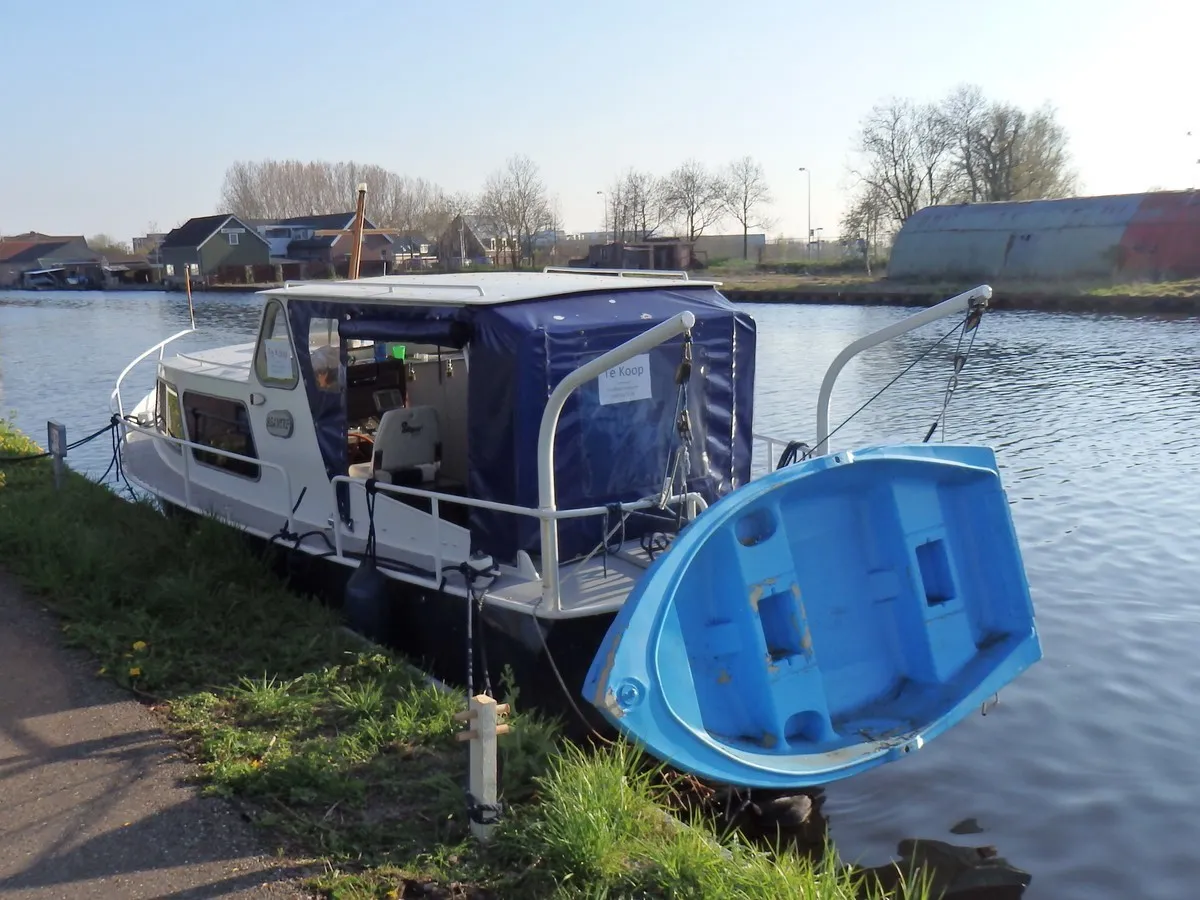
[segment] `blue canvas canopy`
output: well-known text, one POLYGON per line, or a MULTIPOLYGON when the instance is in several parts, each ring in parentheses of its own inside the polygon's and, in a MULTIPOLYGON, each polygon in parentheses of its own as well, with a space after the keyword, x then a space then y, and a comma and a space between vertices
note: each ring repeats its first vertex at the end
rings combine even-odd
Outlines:
MULTIPOLYGON (((537 444, 540 422, 549 394, 571 371, 685 309, 694 313, 692 375, 688 390, 693 440, 688 486, 711 502, 749 479, 756 327, 749 315, 736 309, 712 285, 577 293, 503 304, 468 306, 422 306, 298 298, 289 300, 290 322, 326 468, 331 477, 347 469, 345 399, 316 389, 307 345, 312 318, 335 319, 342 339, 353 338, 416 342, 468 349, 468 496, 534 508, 538 507, 537 444)), ((657 493, 679 437, 675 426, 679 392, 674 381, 684 342, 681 337, 653 349, 621 371, 583 385, 569 398, 560 419, 554 448, 558 508, 595 506, 634 500, 657 493)), ((473 546, 501 560, 513 562, 518 551, 539 552, 537 519, 472 508, 470 522, 473 546)), ((590 551, 603 536, 604 522, 599 517, 560 523, 560 556, 563 561, 590 551)), ((631 518, 626 534, 637 534, 638 524, 631 518)), ((340 358, 344 385, 345 349, 340 358)))

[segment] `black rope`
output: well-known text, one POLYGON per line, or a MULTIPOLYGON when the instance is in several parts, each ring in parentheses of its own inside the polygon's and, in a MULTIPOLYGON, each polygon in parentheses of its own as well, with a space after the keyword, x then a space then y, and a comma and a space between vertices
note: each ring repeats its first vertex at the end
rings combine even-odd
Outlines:
POLYGON ((483 672, 484 691, 487 696, 494 696, 491 680, 483 615, 483 609, 487 586, 476 588, 476 582, 486 577, 491 584, 499 573, 494 565, 486 570, 480 570, 472 567, 468 561, 454 565, 443 566, 438 589, 439 594, 446 598, 447 573, 457 572, 463 576, 467 592, 466 663, 466 684, 468 701, 474 694, 474 669, 475 641, 478 640, 480 659, 483 672))
POLYGON ((778 461, 776 468, 782 468, 795 462, 801 461, 810 457, 813 450, 807 443, 800 441, 790 441, 786 446, 778 461))
POLYGON ((597 731, 581 710, 575 700, 573 693, 569 690, 549 648, 541 624, 534 615, 534 625, 539 637, 544 653, 563 695, 585 729, 594 737, 603 743, 611 745, 613 742, 597 731))
POLYGON ((952 374, 947 380, 942 407, 927 431, 922 443, 928 443, 941 423, 943 429, 943 440, 945 432, 944 427, 946 413, 957 385, 958 377, 970 356, 978 333, 982 318, 982 306, 977 310, 972 308, 963 324, 955 349, 952 374), (965 353, 961 351, 963 339, 969 330, 972 334, 965 353))
MULTIPOLYGON (((65 451, 69 452, 85 445, 107 433, 115 433, 119 418, 114 414, 109 424, 85 437, 67 444, 65 451)), ((26 462, 49 458, 54 454, 48 452, 19 456, 0 456, 0 463, 26 462)))
POLYGON ((492 825, 498 823, 504 812, 504 803, 498 800, 495 804, 481 804, 468 790, 466 794, 467 802, 467 813, 469 820, 481 825, 492 825))
POLYGON ((366 504, 368 516, 368 532, 365 555, 373 562, 377 564, 376 555, 376 532, 374 514, 377 494, 376 479, 368 478, 365 485, 366 497, 366 504))

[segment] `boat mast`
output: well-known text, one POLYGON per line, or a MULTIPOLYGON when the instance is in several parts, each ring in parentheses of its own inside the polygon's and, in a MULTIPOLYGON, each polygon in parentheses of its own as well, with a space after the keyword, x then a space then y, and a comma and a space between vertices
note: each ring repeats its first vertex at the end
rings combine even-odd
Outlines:
POLYGON ((360 183, 357 187, 357 202, 353 228, 353 239, 348 270, 348 279, 358 279, 360 267, 365 215, 365 204, 367 189, 367 183, 360 183))
POLYGON ((359 278, 363 237, 367 235, 401 235, 400 230, 384 228, 365 229, 365 208, 367 189, 367 183, 359 183, 357 187, 357 201, 353 220, 349 229, 318 229, 312 233, 319 236, 338 236, 350 233, 352 237, 347 275, 348 279, 355 280, 359 278))

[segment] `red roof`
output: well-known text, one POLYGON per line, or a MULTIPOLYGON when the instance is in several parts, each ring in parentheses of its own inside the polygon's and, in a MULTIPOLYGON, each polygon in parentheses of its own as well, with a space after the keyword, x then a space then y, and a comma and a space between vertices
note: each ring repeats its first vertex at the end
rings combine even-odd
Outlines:
POLYGON ((36 241, 5 240, 0 240, 0 262, 8 259, 21 253, 26 250, 35 246, 40 242, 36 241))

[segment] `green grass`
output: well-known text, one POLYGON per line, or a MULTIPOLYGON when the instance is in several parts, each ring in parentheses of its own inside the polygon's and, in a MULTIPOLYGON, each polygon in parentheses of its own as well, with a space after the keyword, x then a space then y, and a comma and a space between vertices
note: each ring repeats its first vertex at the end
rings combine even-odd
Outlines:
POLYGON ((323 870, 315 885, 335 898, 403 897, 413 883, 438 882, 450 897, 485 890, 498 897, 678 897, 843 900, 857 896, 852 875, 829 856, 814 863, 787 851, 769 853, 716 830, 699 817, 687 828, 667 815, 669 780, 624 744, 586 752, 562 741, 553 723, 521 712, 516 686, 506 684, 513 730, 500 741, 502 794, 510 810, 486 850, 469 840, 465 815, 466 745, 455 740, 454 712, 466 706, 463 694, 442 691, 406 662, 364 646, 339 628, 338 616, 314 600, 289 591, 245 540, 214 521, 186 522, 70 474, 61 492, 54 489, 46 461, 5 463, 3 458, 37 452, 37 446, 0 419, 0 555, 3 565, 61 617, 65 640, 94 654, 98 671, 152 703, 198 764, 206 791, 237 800, 278 848, 323 870))
MULTIPOLYGON (((894 282, 886 280, 886 264, 873 267, 874 278, 861 273, 814 270, 805 274, 791 271, 748 270, 743 267, 732 267, 708 271, 705 276, 720 280, 724 290, 755 291, 802 291, 812 293, 859 290, 877 294, 939 294, 948 297, 974 286, 978 282, 894 282)), ((991 283, 997 296, 1019 297, 1138 299, 1200 300, 1200 278, 1164 282, 1056 281, 997 281, 991 283)))

